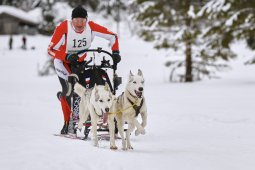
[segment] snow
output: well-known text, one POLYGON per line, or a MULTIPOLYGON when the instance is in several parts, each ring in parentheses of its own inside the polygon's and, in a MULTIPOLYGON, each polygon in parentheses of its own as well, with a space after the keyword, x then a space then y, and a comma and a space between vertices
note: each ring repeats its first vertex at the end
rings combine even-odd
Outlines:
POLYGON ((30 18, 34 18, 32 19, 34 20, 38 23, 42 22, 43 21, 42 10, 41 8, 35 8, 29 11, 28 12, 28 16, 29 14, 30 18), (31 17, 32 16, 34 17, 31 17))
POLYGON ((37 19, 37 18, 22 10, 11 6, 4 5, 0 5, 0 14, 5 13, 10 15, 21 19, 24 20, 28 21, 35 24, 37 24, 40 22, 37 19))
POLYGON ((194 12, 194 6, 191 5, 188 12, 188 16, 192 18, 195 18, 196 16, 196 14, 194 12))
POLYGON ((231 4, 226 2, 225 0, 212 0, 205 4, 199 12, 198 12, 197 16, 201 16, 205 14, 206 13, 210 14, 209 16, 208 17, 209 19, 213 17, 215 16, 213 15, 217 15, 217 12, 222 11, 226 11, 230 9, 231 8, 231 4), (210 13, 212 13, 211 15, 210 13))
MULTIPOLYGON (((254 112, 255 88, 254 66, 243 66, 244 56, 253 55, 242 42, 236 43, 233 47, 238 54, 239 59, 231 62, 232 70, 228 72, 220 73, 222 79, 214 80, 205 80, 201 82, 189 83, 172 83, 166 82, 166 73, 163 65, 165 58, 165 51, 157 51, 153 49, 151 44, 146 43, 136 38, 123 33, 125 28, 122 24, 120 45, 122 60, 118 67, 118 74, 123 77, 123 83, 118 91, 119 95, 124 89, 130 68, 135 73, 139 67, 143 72, 146 80, 145 94, 148 110, 148 124, 145 135, 136 137, 132 133, 131 140, 135 150, 122 151, 120 140, 116 140, 119 150, 115 151, 109 150, 109 141, 100 141, 98 148, 93 146, 91 141, 82 141, 68 139, 52 136, 59 132, 63 124, 63 118, 60 105, 55 94, 61 89, 57 76, 37 77, 37 64, 42 64, 47 58, 46 49, 51 37, 41 36, 27 36, 28 51, 21 50, 21 35, 14 36, 14 50, 8 51, 8 36, 0 36, 1 45, 0 50, 0 67, 2 75, 0 80, 1 86, 0 111, 1 115, 0 124, 0 168, 6 170, 18 169, 23 170, 33 169, 42 170, 68 170, 72 169, 79 170, 85 169, 124 170, 136 169, 145 170, 165 169, 184 170, 238 170, 242 169, 253 170, 255 165, 254 161, 255 153, 255 116, 254 112), (29 48, 35 45, 35 51, 29 48)), ((94 47, 100 46, 109 50, 108 44, 100 39, 95 39, 94 47)))
POLYGON ((237 20, 238 16, 240 13, 241 12, 238 12, 234 14, 225 22, 226 27, 227 26, 232 26, 235 20, 237 20))
POLYGON ((57 2, 53 7, 54 15, 55 19, 54 17, 54 22, 57 23, 67 19, 71 19, 71 15, 72 9, 67 3, 59 2, 57 2))

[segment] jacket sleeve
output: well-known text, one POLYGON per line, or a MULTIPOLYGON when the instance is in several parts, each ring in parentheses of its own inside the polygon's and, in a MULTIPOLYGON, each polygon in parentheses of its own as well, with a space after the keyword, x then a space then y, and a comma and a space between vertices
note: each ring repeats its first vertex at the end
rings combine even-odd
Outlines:
POLYGON ((97 36, 105 39, 109 41, 111 45, 111 49, 114 50, 112 51, 119 50, 118 38, 117 34, 116 34, 112 32, 106 28, 92 21, 89 21, 88 23, 92 31, 92 36, 97 36))
POLYGON ((63 61, 67 61, 65 60, 66 54, 66 42, 67 25, 67 21, 65 21, 56 27, 56 28, 51 39, 51 41, 48 47, 48 54, 53 57, 59 59, 63 61))

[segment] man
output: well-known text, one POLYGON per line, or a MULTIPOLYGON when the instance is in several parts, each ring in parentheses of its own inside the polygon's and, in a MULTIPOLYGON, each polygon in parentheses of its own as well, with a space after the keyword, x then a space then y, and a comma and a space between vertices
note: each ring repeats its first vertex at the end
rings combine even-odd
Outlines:
POLYGON ((12 50, 13 42, 13 38, 11 33, 9 40, 9 50, 12 50))
POLYGON ((22 49, 26 50, 26 43, 27 39, 25 35, 23 35, 22 40, 22 49))
POLYGON ((55 30, 48 48, 48 52, 54 59, 54 66, 62 87, 62 91, 60 96, 60 100, 63 113, 64 117, 64 125, 61 131, 61 134, 67 134, 70 118, 71 111, 70 106, 70 97, 66 96, 68 89, 67 81, 68 77, 71 73, 71 65, 76 65, 83 62, 85 57, 86 57, 86 53, 79 55, 75 54, 79 51, 89 48, 95 36, 103 38, 110 42, 113 56, 113 61, 116 65, 121 59, 119 53, 119 49, 118 38, 116 34, 110 31, 106 28, 92 21, 87 21, 87 12, 82 6, 78 6, 72 10, 72 17, 71 21, 67 20, 64 21, 57 26, 55 30))

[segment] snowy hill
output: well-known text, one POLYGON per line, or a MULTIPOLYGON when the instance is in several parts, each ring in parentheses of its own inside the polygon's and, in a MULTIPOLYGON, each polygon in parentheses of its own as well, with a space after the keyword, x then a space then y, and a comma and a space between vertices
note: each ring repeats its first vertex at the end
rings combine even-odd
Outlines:
MULTIPOLYGON (((99 148, 93 147, 91 141, 82 141, 60 138, 52 135, 59 132, 63 123, 63 118, 59 102, 56 97, 56 92, 60 90, 60 85, 56 76, 38 77, 37 72, 37 64, 46 60, 47 56, 46 49, 51 37, 39 36, 28 37, 28 44, 29 50, 25 51, 21 49, 21 36, 14 36, 14 51, 9 51, 7 47, 8 36, 0 36, 1 45, 0 50, 1 87, 0 112, 2 116, 0 120, 0 168, 6 170, 16 169, 23 170, 58 170, 83 169, 126 170, 135 169, 146 170, 165 169, 182 170, 253 170, 255 165, 254 161, 255 151, 255 116, 254 112, 255 108, 255 85, 254 66, 243 66, 241 56, 239 60, 231 62, 232 70, 221 74, 221 80, 205 80, 201 82, 183 84, 166 82, 165 71, 163 67, 164 57, 164 51, 159 52, 152 49, 152 45, 145 43, 133 37, 123 36, 120 41, 122 60, 118 69, 119 75, 123 77, 124 82, 119 89, 118 94, 122 93, 130 69, 135 73, 139 67, 143 71, 146 81, 145 94, 148 107, 148 123, 146 136, 131 136, 134 149, 126 152, 121 150, 113 151, 109 149, 109 141, 100 141, 99 148), (30 50, 33 45, 36 50, 30 50)), ((238 44, 234 47, 240 56, 250 53, 242 44, 238 44)), ((101 46, 107 49, 107 44, 96 39, 94 46, 101 46)), ((120 140, 116 143, 120 147, 120 140)))

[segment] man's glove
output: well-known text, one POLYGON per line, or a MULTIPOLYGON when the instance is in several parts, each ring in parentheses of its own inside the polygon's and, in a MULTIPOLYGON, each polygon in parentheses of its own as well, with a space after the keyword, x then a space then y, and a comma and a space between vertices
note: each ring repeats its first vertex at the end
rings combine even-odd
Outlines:
POLYGON ((121 60, 121 56, 119 55, 119 51, 115 50, 117 51, 112 51, 112 57, 114 64, 116 64, 120 62, 121 60))
POLYGON ((79 64, 78 63, 79 56, 76 54, 67 54, 66 56, 66 60, 70 62, 71 65, 79 64))

